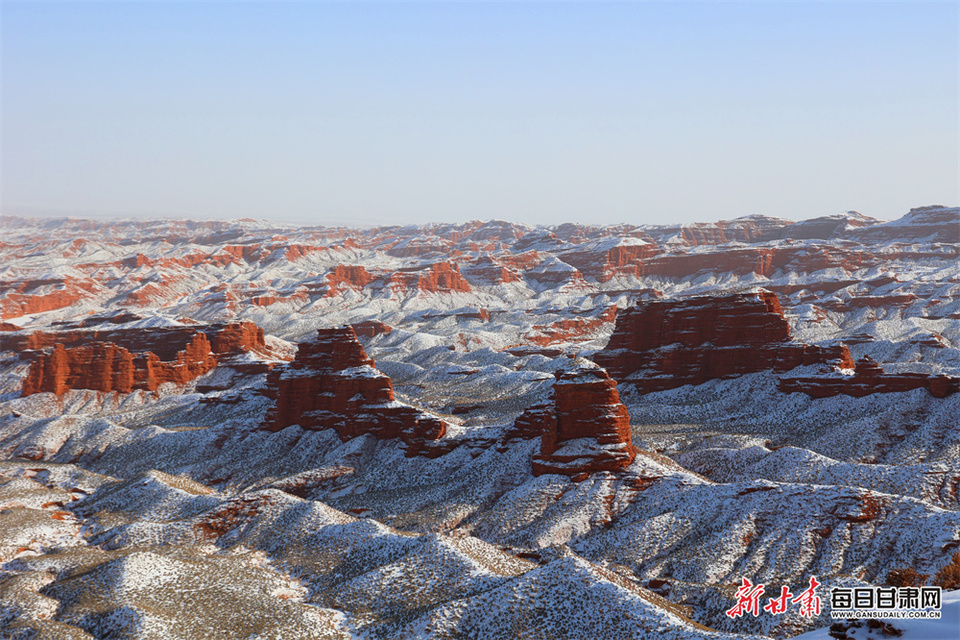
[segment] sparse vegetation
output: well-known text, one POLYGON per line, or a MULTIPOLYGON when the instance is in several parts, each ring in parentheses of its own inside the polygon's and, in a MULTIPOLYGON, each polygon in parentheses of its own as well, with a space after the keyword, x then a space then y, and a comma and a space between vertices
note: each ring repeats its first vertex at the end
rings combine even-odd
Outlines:
POLYGON ((960 552, 956 552, 953 556, 950 562, 939 571, 935 575, 932 582, 935 586, 939 586, 947 590, 951 590, 960 589, 960 552))
POLYGON ((893 569, 887 574, 886 585, 897 587, 915 587, 924 584, 929 577, 929 574, 923 574, 919 573, 912 568, 905 568, 901 569, 893 569))

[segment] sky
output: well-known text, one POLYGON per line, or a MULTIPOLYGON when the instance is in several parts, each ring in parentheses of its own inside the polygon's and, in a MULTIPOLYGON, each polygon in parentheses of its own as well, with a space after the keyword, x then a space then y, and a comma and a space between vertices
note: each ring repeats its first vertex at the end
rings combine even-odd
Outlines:
POLYGON ((456 3, 21 3, 4 0, 2 10, 2 166, 0 203, 7 214, 224 218, 253 217, 294 223, 367 225, 503 219, 531 224, 588 223, 670 224, 764 214, 797 220, 854 210, 882 219, 896 219, 912 207, 960 202, 960 5, 954 2, 456 3))

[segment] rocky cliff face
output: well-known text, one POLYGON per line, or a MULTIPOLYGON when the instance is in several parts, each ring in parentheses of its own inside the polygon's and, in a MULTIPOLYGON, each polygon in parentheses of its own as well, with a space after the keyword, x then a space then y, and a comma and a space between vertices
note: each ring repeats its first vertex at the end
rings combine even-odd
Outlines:
POLYGON ((786 393, 801 392, 815 398, 822 398, 836 396, 842 394, 857 397, 878 393, 900 392, 923 388, 927 389, 934 397, 943 398, 953 393, 960 392, 960 378, 946 375, 929 375, 918 373, 885 373, 881 366, 869 357, 864 357, 856 362, 854 376, 835 376, 781 378, 778 382, 778 389, 786 393))
POLYGON ((266 353, 267 349, 263 329, 250 321, 223 325, 212 332, 211 341, 211 349, 214 354, 221 355, 236 355, 246 352, 266 353))
POLYGON ((352 289, 357 290, 361 289, 374 281, 375 277, 362 266, 352 265, 338 265, 327 274, 326 279, 328 283, 327 294, 330 297, 338 295, 346 289, 352 289))
POLYGON ((263 330, 253 322, 201 324, 177 327, 133 328, 119 327, 101 328, 112 321, 89 323, 96 329, 74 329, 59 331, 20 331, 3 336, 3 349, 13 351, 31 357, 25 351, 40 350, 60 344, 67 348, 99 342, 111 343, 133 352, 152 352, 164 361, 172 360, 193 341, 197 333, 203 333, 210 344, 211 352, 217 356, 234 355, 244 352, 268 353, 263 330))
POLYGON ((561 474, 580 480, 597 471, 613 471, 626 467, 635 459, 636 451, 631 443, 630 417, 626 408, 620 401, 615 382, 604 370, 593 367, 579 367, 570 371, 558 372, 554 387, 555 402, 532 406, 517 418, 507 439, 529 439, 540 435, 541 449, 532 462, 534 475, 561 474))
POLYGON ((0 283, 0 319, 14 318, 64 308, 84 299, 101 290, 102 286, 91 279, 65 277, 57 279, 43 279, 18 282, 0 283))
POLYGON ((395 400, 390 378, 375 368, 374 361, 367 356, 352 327, 319 330, 315 340, 300 344, 296 358, 289 364, 277 368, 269 374, 267 395, 277 403, 267 416, 264 427, 273 432, 295 424, 306 429, 335 429, 344 441, 367 433, 382 439, 401 438, 407 445, 407 455, 438 455, 443 452, 443 447, 430 447, 428 442, 438 440, 446 434, 446 422, 395 400))
POLYGON ((461 274, 458 267, 448 262, 439 262, 423 268, 412 268, 395 272, 388 277, 386 281, 387 285, 396 291, 416 290, 435 293, 440 292, 448 293, 453 292, 470 292, 471 288, 468 282, 461 274))
POLYGON ((4 348, 19 352, 32 362, 21 393, 22 397, 42 392, 52 392, 60 395, 71 389, 88 389, 98 391, 128 393, 134 390, 156 391, 160 385, 166 383, 185 384, 213 369, 220 361, 245 352, 267 354, 263 331, 253 323, 232 324, 164 329, 117 329, 98 331, 78 331, 21 333, 4 337, 4 348))
POLYGON ((587 243, 577 248, 561 254, 562 260, 580 271, 585 276, 603 283, 618 275, 640 275, 644 261, 663 252, 663 250, 655 244, 639 238, 628 237, 622 238, 608 239, 587 243))
POLYGON ((370 337, 374 337, 378 335, 387 334, 393 331, 393 327, 377 320, 368 320, 350 324, 357 336, 370 337))
POLYGON ((482 254, 471 263, 462 268, 461 271, 468 281, 480 285, 498 285, 513 282, 521 282, 523 278, 517 270, 513 269, 503 261, 486 254, 482 254))
POLYGON ((533 325, 530 332, 524 335, 524 340, 532 345, 544 346, 567 341, 585 338, 595 333, 606 325, 615 322, 618 308, 614 305, 609 307, 596 316, 586 318, 582 317, 564 318, 546 325, 533 325))
POLYGON ((934 205, 914 208, 900 219, 853 231, 847 235, 860 242, 915 242, 922 239, 927 239, 944 243, 960 243, 960 208, 934 205))
POLYGON ((58 342, 53 348, 37 355, 32 363, 21 393, 23 397, 42 392, 51 392, 61 395, 70 389, 87 389, 105 392, 128 393, 136 389, 155 391, 162 383, 184 384, 213 369, 217 363, 205 334, 196 333, 190 343, 171 361, 163 361, 152 352, 135 353, 110 342, 94 342, 68 348, 58 342))
POLYGON ((629 377, 641 392, 647 393, 765 370, 787 371, 798 366, 823 363, 840 368, 851 368, 854 364, 845 345, 818 347, 790 340, 789 326, 783 314, 776 294, 763 291, 755 293, 661 301, 649 301, 622 312, 607 347, 595 355, 595 361, 620 381, 629 377))
POLYGON ((647 231, 660 242, 672 241, 673 243, 691 246, 717 245, 732 242, 760 242, 779 238, 783 229, 791 224, 788 220, 759 215, 753 215, 730 220, 726 220, 713 223, 695 223, 678 226, 659 226, 651 228, 647 231))

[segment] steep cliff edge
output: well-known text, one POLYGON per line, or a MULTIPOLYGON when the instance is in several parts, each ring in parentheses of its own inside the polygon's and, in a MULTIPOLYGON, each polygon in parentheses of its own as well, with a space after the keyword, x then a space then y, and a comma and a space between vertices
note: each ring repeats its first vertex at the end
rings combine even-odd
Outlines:
POLYGON ((506 440, 541 438, 540 453, 533 457, 532 468, 534 475, 553 474, 569 475, 578 481, 597 471, 614 471, 628 466, 635 459, 636 451, 631 442, 630 417, 626 408, 620 401, 616 382, 601 368, 580 366, 571 370, 557 372, 554 387, 554 401, 530 407, 517 418, 506 440))
MULTIPOLYGON (((110 330, 18 333, 4 337, 4 349, 18 352, 20 356, 32 362, 21 393, 22 398, 43 391, 60 395, 72 389, 86 389, 104 392, 128 393, 134 390, 156 391, 163 383, 185 384, 210 371, 219 363, 245 353, 269 354, 262 329, 252 322, 209 326, 148 329, 114 329, 110 330)), ((249 363, 244 363, 248 372, 261 373, 267 370, 266 366, 250 368, 249 363)))
POLYGON ((835 375, 831 376, 782 378, 778 380, 778 389, 785 393, 803 392, 814 398, 822 398, 836 396, 842 394, 857 397, 878 393, 902 392, 922 388, 927 389, 933 397, 943 398, 953 393, 960 392, 960 378, 946 375, 930 375, 919 373, 886 373, 880 365, 870 358, 866 356, 856 362, 854 375, 850 376, 835 375))
POLYGON ((765 291, 723 296, 707 296, 676 300, 644 302, 623 312, 618 316, 615 330, 606 348, 596 354, 594 360, 618 380, 630 379, 642 393, 658 391, 766 370, 786 371, 802 365, 826 364, 838 368, 852 368, 854 364, 847 347, 841 344, 823 347, 808 345, 790 339, 790 330, 776 294, 765 291))
POLYGON ((343 441, 368 433, 380 439, 401 438, 407 445, 407 455, 426 455, 430 457, 446 452, 443 447, 431 447, 428 442, 442 439, 446 432, 446 422, 395 400, 391 379, 378 370, 359 342, 353 328, 348 326, 334 329, 320 329, 313 341, 301 343, 295 361, 276 368, 269 374, 266 395, 277 402, 265 418, 264 429, 278 431, 295 424, 306 429, 335 429, 343 441))

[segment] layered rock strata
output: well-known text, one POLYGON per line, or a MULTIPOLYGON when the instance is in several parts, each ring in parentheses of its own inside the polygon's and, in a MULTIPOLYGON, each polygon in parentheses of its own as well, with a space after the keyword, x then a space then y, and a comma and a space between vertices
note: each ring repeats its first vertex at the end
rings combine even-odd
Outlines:
POLYGON ((446 422, 395 400, 391 379, 375 368, 374 361, 368 357, 353 328, 319 329, 315 340, 301 343, 296 357, 291 363, 276 368, 269 374, 266 395, 277 402, 266 417, 264 428, 275 432, 293 424, 310 430, 335 429, 343 441, 367 433, 381 439, 399 438, 407 444, 407 455, 441 455, 447 448, 428 444, 442 438, 446 432, 446 422))
POLYGON ((67 348, 99 342, 111 343, 133 352, 152 352, 164 361, 172 360, 193 341, 197 333, 204 333, 211 346, 211 351, 216 355, 238 354, 242 352, 269 353, 263 330, 253 322, 148 328, 112 328, 88 330, 48 331, 20 331, 3 336, 2 348, 29 357, 29 351, 41 350, 60 344, 67 348))
POLYGON ((516 419, 508 439, 529 439, 539 435, 541 439, 541 452, 534 457, 532 465, 534 475, 561 474, 570 476, 577 480, 584 479, 588 474, 600 471, 614 471, 628 466, 635 459, 636 451, 631 442, 630 417, 626 408, 620 401, 615 382, 604 370, 593 367, 578 367, 573 370, 558 372, 554 387, 554 402, 536 405, 528 409, 516 419))
POLYGON ((665 390, 690 384, 697 385, 713 379, 732 377, 765 370, 786 371, 802 365, 825 364, 837 369, 854 367, 847 345, 814 346, 791 340, 789 327, 775 293, 765 291, 723 296, 707 296, 665 301, 648 301, 621 312, 607 347, 595 355, 594 360, 619 381, 628 379, 643 393, 665 390))
MULTIPOLYGON (((32 360, 21 394, 22 398, 43 391, 60 395, 72 389, 86 389, 103 392, 128 393, 135 390, 155 391, 164 383, 185 384, 210 371, 221 361, 249 352, 265 354, 267 350, 262 329, 251 323, 165 329, 117 329, 102 331, 34 332, 4 337, 4 348, 20 352, 21 357, 32 360)), ((261 373, 268 369, 264 366, 246 372, 261 373)))
POLYGON ((393 331, 393 327, 382 322, 374 320, 368 320, 355 323, 350 325, 354 330, 357 336, 368 337, 374 337, 383 334, 388 334, 393 331))
POLYGON ((815 398, 822 398, 843 395, 861 397, 875 393, 901 392, 924 388, 934 397, 943 398, 953 393, 960 392, 960 378, 946 375, 930 375, 919 373, 885 373, 881 366, 869 357, 865 357, 857 361, 853 376, 829 376, 782 378, 778 380, 778 389, 786 393, 801 392, 815 398))
POLYGON ((57 343, 53 349, 39 355, 32 364, 22 390, 23 397, 42 392, 50 392, 60 395, 71 389, 86 389, 104 392, 128 393, 134 390, 156 391, 162 383, 184 384, 213 369, 217 362, 210 349, 210 344, 205 335, 199 332, 193 341, 173 361, 165 362, 151 352, 135 353, 111 343, 99 342, 67 348, 57 343))

